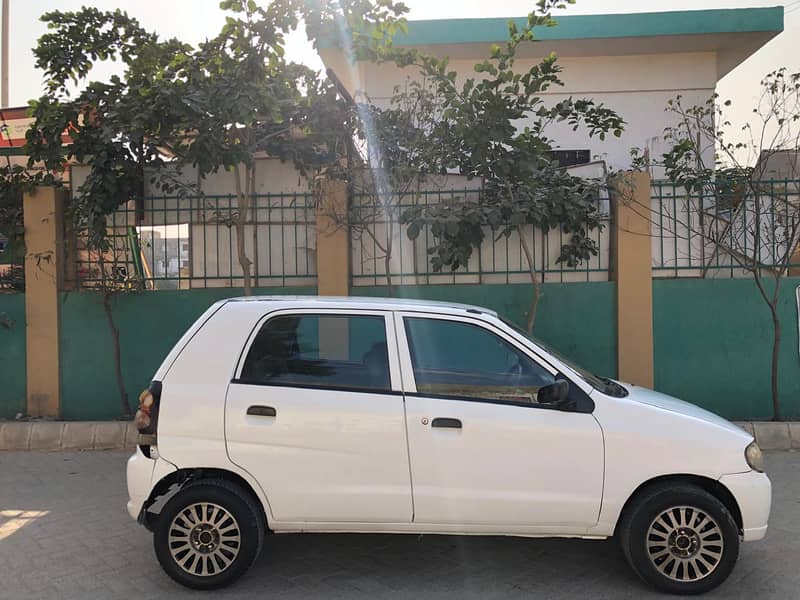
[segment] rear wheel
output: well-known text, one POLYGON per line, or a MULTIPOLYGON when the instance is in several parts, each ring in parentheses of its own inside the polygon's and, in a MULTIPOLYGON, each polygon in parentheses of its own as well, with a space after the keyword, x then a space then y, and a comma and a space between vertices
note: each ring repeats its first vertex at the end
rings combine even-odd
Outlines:
POLYGON ((238 486, 222 479, 191 483, 169 500, 162 510, 154 532, 154 544, 157 557, 164 571, 172 578, 185 586, 197 589, 213 589, 228 585, 243 575, 259 555, 264 537, 264 525, 261 513, 252 498, 238 486))
POLYGON ((663 591, 678 594, 700 594, 715 588, 725 580, 732 570, 738 557, 739 545, 738 529, 727 507, 715 497, 699 487, 685 484, 666 484, 653 487, 642 494, 627 513, 621 526, 620 539, 625 555, 634 571, 645 581, 663 591))

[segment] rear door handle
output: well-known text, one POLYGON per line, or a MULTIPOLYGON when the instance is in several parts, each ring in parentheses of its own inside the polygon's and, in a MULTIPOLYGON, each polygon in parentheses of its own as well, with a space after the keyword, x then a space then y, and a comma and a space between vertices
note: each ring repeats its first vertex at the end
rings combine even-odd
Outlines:
POLYGON ((256 416, 275 417, 276 415, 276 409, 270 406, 253 405, 247 408, 246 414, 249 415, 256 416))
POLYGON ((462 423, 459 419, 453 418, 434 418, 431 426, 435 428, 439 428, 462 429, 462 423))

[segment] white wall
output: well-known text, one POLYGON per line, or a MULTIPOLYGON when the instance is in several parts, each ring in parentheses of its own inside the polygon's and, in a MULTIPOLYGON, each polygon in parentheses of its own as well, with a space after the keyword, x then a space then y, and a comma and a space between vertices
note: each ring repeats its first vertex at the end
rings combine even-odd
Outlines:
MULTIPOLYGON (((627 123, 622 138, 608 137, 603 142, 597 138, 589 139, 585 130, 572 131, 570 125, 555 124, 548 132, 558 147, 564 149, 589 149, 594 157, 605 160, 612 169, 624 169, 630 167, 630 151, 632 147, 649 148, 653 157, 659 156, 668 148, 663 139, 664 128, 675 123, 675 117, 665 111, 669 99, 682 95, 686 106, 704 103, 714 92, 716 84, 716 54, 712 52, 623 56, 566 57, 558 60, 563 69, 561 76, 565 87, 555 87, 542 94, 549 105, 571 96, 588 98, 614 109, 627 123)), ((403 86, 415 72, 388 65, 360 65, 366 94, 378 105, 388 105, 394 86, 403 86)), ((473 72, 475 60, 451 60, 450 68, 458 72, 460 81, 479 75, 473 72)), ((519 59, 516 63, 520 72, 528 70, 537 61, 533 59, 519 59)))

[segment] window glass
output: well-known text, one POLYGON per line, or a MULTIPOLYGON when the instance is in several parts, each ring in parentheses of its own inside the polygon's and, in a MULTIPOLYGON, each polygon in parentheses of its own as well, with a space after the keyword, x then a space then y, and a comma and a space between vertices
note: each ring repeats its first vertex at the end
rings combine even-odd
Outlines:
POLYGON ((265 383, 275 385, 301 385, 325 388, 352 388, 368 390, 390 390, 389 365, 384 317, 378 316, 313 315, 304 314, 279 316, 268 320, 258 333, 247 355, 241 374, 241 380, 246 383, 265 383))
POLYGON ((555 376, 508 342, 481 326, 456 321, 411 317, 404 319, 418 393, 536 403, 538 390, 555 382, 555 376))

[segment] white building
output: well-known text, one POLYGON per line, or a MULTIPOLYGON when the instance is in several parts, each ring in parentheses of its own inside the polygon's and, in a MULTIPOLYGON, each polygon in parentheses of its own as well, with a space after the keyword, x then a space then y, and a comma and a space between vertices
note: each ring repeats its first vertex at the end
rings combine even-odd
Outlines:
MULTIPOLYGON (((564 88, 554 88, 545 94, 554 103, 569 96, 590 98, 617 111, 628 122, 622 138, 590 139, 580 130, 573 132, 569 126, 556 126, 549 132, 562 150, 581 150, 593 160, 603 160, 615 170, 629 167, 631 147, 647 148, 652 156, 659 156, 665 148, 662 139, 663 129, 671 124, 671 116, 664 111, 669 99, 682 94, 686 105, 703 104, 714 92, 718 81, 783 30, 783 7, 557 17, 558 27, 535 29, 538 42, 522 46, 516 63, 522 72, 551 52, 556 52, 563 69, 564 88)), ((473 65, 489 56, 489 45, 507 40, 509 18, 409 21, 407 34, 395 37, 395 45, 413 47, 432 55, 450 58, 450 66, 462 79, 476 76, 473 65)), ((377 104, 385 104, 391 96, 394 87, 402 84, 415 73, 386 64, 349 63, 332 39, 319 50, 327 67, 333 70, 353 95, 364 94, 377 104)), ((515 19, 521 28, 527 19, 515 19)))

